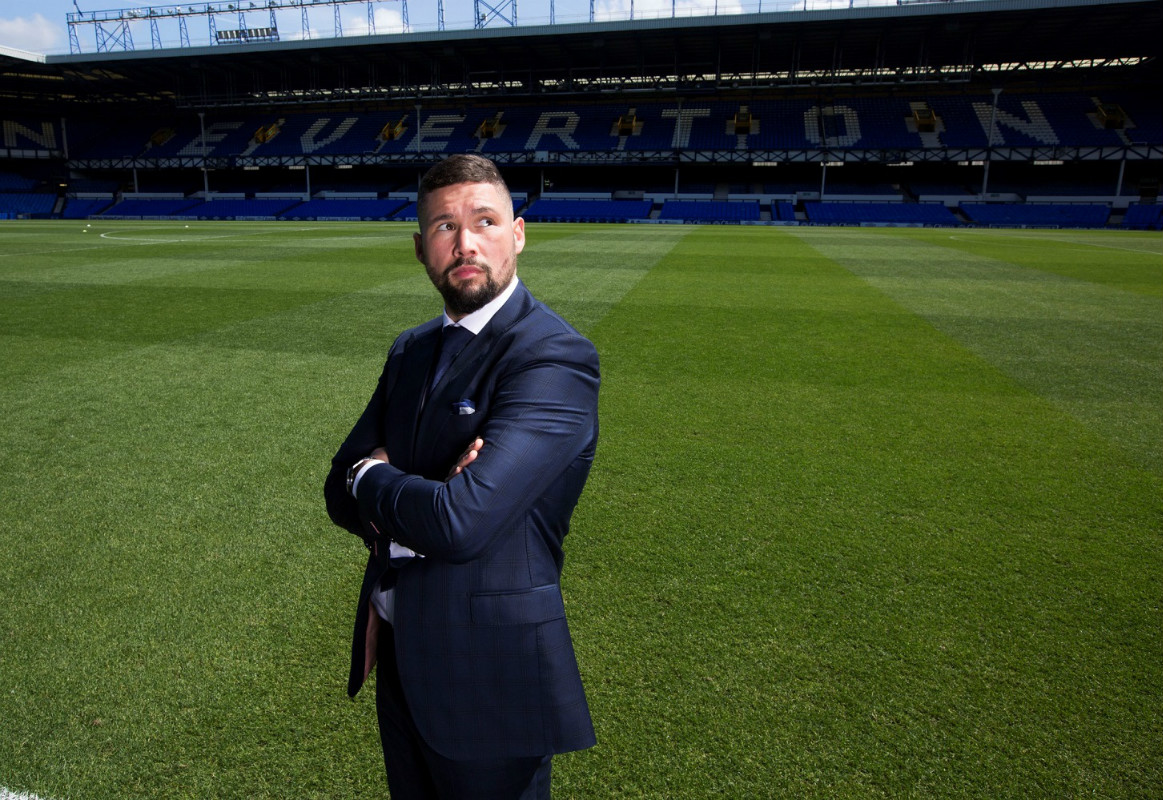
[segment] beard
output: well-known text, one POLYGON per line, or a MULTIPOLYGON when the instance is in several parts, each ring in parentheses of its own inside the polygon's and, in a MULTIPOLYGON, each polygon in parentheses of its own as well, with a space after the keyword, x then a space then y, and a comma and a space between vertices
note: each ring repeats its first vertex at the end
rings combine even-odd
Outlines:
POLYGON ((453 314, 463 316, 478 310, 500 295, 508 283, 500 284, 491 266, 481 261, 471 258, 462 258, 455 261, 441 272, 434 282, 445 303, 447 310, 453 314), (451 272, 464 265, 473 265, 482 272, 485 281, 458 286, 452 285, 450 277, 451 272))

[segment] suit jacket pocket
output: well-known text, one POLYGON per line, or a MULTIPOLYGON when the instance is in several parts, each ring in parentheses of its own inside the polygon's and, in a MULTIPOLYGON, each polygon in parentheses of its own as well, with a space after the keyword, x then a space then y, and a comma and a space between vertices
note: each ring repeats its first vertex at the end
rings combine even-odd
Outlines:
POLYGON ((553 584, 515 592, 478 593, 470 596, 471 617, 474 624, 485 625, 513 625, 542 623, 565 617, 564 603, 559 586, 553 584))

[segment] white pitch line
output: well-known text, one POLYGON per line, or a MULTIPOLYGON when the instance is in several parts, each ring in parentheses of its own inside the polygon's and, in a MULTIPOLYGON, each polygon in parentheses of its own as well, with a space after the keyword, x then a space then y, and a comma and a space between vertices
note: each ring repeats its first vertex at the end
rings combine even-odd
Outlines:
MULTIPOLYGON (((230 233, 219 235, 194 236, 170 239, 151 238, 123 237, 114 234, 122 231, 101 233, 98 237, 107 241, 135 245, 189 243, 213 239, 231 238, 245 236, 263 235, 279 231, 268 230, 243 233, 230 233)), ((92 246, 64 247, 55 249, 15 252, 6 252, 0 253, 0 258, 35 256, 57 253, 102 249, 102 245, 92 246)), ((317 228, 296 228, 291 230, 298 232, 317 230, 317 228)), ((123 231, 150 230, 139 228, 130 228, 123 231)), ((8 800, 1 795, 0 800, 8 800)))
MULTIPOLYGON (((99 234, 99 238, 109 242, 133 245, 193 243, 217 239, 239 238, 245 236, 258 236, 285 231, 306 232, 327 229, 316 227, 299 227, 223 234, 182 236, 174 239, 144 238, 116 235, 125 232, 150 229, 132 228, 119 231, 109 231, 99 234)), ((88 246, 64 247, 44 250, 7 252, 0 252, 0 258, 15 258, 60 253, 102 249, 102 246, 88 246)), ((362 241, 377 239, 387 240, 401 238, 401 234, 377 234, 372 236, 344 237, 362 241)), ((1 795, 0 800, 8 800, 1 795)))
POLYGON ((148 244, 149 243, 187 243, 218 239, 240 238, 246 236, 261 236, 288 231, 299 232, 318 230, 318 228, 308 227, 304 228, 274 228, 243 232, 231 232, 220 234, 196 234, 192 232, 188 237, 181 230, 175 233, 179 238, 166 239, 156 238, 141 238, 134 236, 123 236, 120 234, 131 233, 137 231, 152 231, 152 228, 126 228, 99 234, 100 238, 111 241, 148 244))
POLYGON ((18 792, 13 792, 4 787, 0 787, 0 800, 43 800, 35 794, 18 792))

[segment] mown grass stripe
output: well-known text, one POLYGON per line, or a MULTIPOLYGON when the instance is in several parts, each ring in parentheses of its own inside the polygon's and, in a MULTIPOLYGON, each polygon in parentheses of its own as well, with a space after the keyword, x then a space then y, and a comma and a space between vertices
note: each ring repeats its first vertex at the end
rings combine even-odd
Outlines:
MULTIPOLYGON (((797 234, 810 244, 967 347, 1022 384, 1079 418, 1128 451, 1143 467, 1163 475, 1163 327, 1163 307, 1157 295, 1139 290, 1149 268, 1158 274, 1158 253, 1118 258, 1110 269, 1094 264, 1095 249, 1086 249, 1085 263, 1078 263, 1073 235, 1039 237, 1038 246, 1004 250, 1006 261, 947 245, 948 235, 851 231, 830 235, 819 230, 797 234), (1129 290, 1124 280, 1111 282, 1111 275, 1129 271, 1136 276, 1129 290)), ((1011 234, 994 234, 992 239, 1006 242, 1011 234)))

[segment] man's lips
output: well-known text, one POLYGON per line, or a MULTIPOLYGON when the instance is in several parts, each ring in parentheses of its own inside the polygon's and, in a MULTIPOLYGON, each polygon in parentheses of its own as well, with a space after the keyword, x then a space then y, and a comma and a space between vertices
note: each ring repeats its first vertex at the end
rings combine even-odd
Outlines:
POLYGON ((448 276, 460 280, 467 280, 479 274, 483 274, 484 270, 480 266, 470 263, 455 266, 448 271, 448 276))

